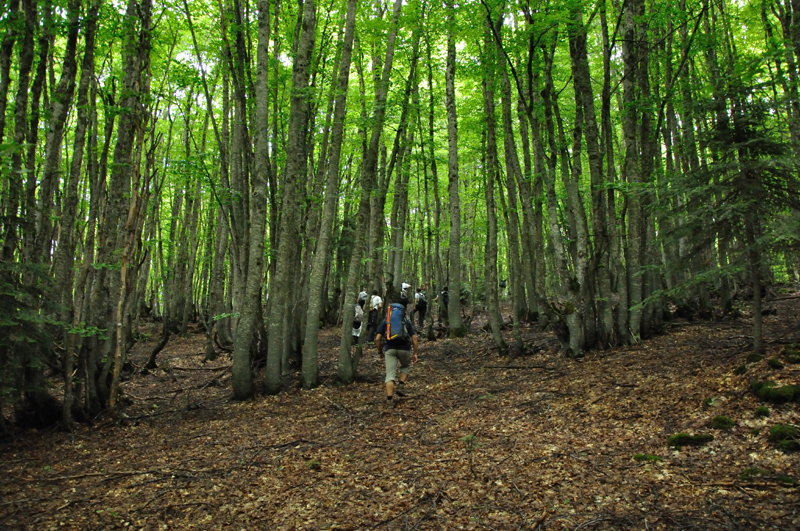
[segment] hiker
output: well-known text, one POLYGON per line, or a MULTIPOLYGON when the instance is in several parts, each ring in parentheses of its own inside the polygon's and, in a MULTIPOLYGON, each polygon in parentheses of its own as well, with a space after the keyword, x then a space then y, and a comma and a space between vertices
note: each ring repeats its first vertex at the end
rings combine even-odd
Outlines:
POLYGON ((409 304, 410 300, 408 296, 407 289, 411 287, 410 284, 403 282, 402 284, 401 282, 400 302, 403 306, 407 308, 408 304, 409 304))
POLYGON ((376 347, 384 360, 386 373, 385 384, 387 404, 394 404, 395 386, 400 387, 395 391, 399 397, 405 396, 403 389, 410 372, 411 363, 417 363, 419 351, 418 340, 413 325, 406 317, 404 307, 399 304, 392 304, 387 311, 387 316, 378 326, 378 334, 375 339, 376 347), (395 326, 398 328, 403 327, 405 332, 395 330, 395 326), (399 317, 396 313, 393 319, 393 312, 399 312, 399 317))
POLYGON ((364 288, 362 287, 357 299, 357 303, 362 309, 363 310, 366 304, 367 299, 368 295, 364 288))
POLYGON ((370 300, 370 308, 368 316, 367 337, 367 342, 370 343, 375 340, 375 336, 377 329, 379 313, 383 306, 383 301, 378 294, 378 290, 374 289, 372 292, 372 296, 370 300))
POLYGON ((427 307, 427 300, 423 291, 423 287, 418 287, 415 296, 415 310, 418 315, 418 325, 421 330, 424 325, 424 321, 426 313, 427 307))
POLYGON ((361 335, 364 317, 364 313, 359 300, 354 305, 354 319, 352 323, 352 329, 351 333, 352 337, 352 345, 358 347, 359 339, 361 335))

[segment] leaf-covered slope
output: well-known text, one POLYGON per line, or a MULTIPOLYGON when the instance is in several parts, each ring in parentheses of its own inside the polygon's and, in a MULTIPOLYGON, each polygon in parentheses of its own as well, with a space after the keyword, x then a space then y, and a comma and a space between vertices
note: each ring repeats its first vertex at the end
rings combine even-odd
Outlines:
MULTIPOLYGON (((330 330, 321 335, 322 376, 330 379, 319 389, 305 392, 294 386, 286 393, 242 403, 230 401, 229 359, 203 365, 202 338, 176 339, 162 354, 160 370, 125 382, 127 423, 115 427, 102 419, 71 434, 26 432, 2 448, 4 479, 0 485, 0 526, 12 529, 303 529, 786 529, 800 527, 800 503, 795 481, 800 481, 800 454, 779 452, 767 437, 774 424, 800 424, 797 404, 769 405, 769 417, 754 416, 761 403, 748 387, 753 378, 785 384, 800 384, 798 364, 775 370, 764 361, 748 364, 746 374, 733 374, 749 351, 747 321, 672 324, 665 335, 632 348, 591 354, 579 362, 559 357, 549 335, 526 328, 523 336, 540 352, 512 360, 497 358, 490 337, 476 332, 464 339, 422 343, 421 361, 413 368, 407 396, 393 409, 384 405, 382 365, 374 350, 366 351, 358 383, 344 388, 333 385, 338 339, 330 330), (668 437, 680 432, 713 434, 714 440, 700 447, 667 448, 668 437), (736 423, 729 431, 707 427, 715 416, 726 416, 736 423)), ((781 357, 783 344, 800 341, 797 299, 778 302, 778 315, 767 318, 769 357, 781 357)), ((146 359, 147 344, 132 355, 139 365, 146 359)))

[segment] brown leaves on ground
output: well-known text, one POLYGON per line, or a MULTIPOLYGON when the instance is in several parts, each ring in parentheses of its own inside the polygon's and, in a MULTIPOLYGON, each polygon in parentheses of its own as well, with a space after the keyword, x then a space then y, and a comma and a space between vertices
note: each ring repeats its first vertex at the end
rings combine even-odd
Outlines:
MULTIPOLYGON (((800 481, 800 455, 777 451, 767 439, 771 425, 799 423, 797 404, 772 406, 769 418, 754 417, 758 402, 747 386, 752 378, 799 384, 796 364, 779 371, 760 361, 741 377, 732 373, 749 351, 749 322, 731 321, 670 324, 665 334, 633 348, 591 353, 579 362, 558 356, 551 334, 524 328, 525 342, 542 350, 513 360, 498 357, 487 334, 476 332, 464 339, 422 343, 422 353, 408 383, 408 394, 394 409, 385 406, 382 364, 374 349, 366 350, 357 384, 339 388, 334 381, 338 343, 337 331, 324 331, 321 347, 323 386, 311 391, 300 390, 294 377, 284 393, 242 403, 232 402, 228 358, 204 364, 201 336, 173 340, 159 356, 160 368, 147 376, 137 374, 123 384, 128 419, 120 425, 100 418, 93 427, 81 426, 74 433, 28 432, 2 447, 3 480, 0 489, 0 527, 11 529, 273 529, 277 530, 598 529, 787 529, 800 527, 800 505, 796 481, 800 481), (678 432, 714 434, 711 444, 677 450, 667 448, 667 437, 678 432), (730 431, 708 429, 709 420, 721 414, 737 422, 730 431)), ((800 342, 800 300, 779 301, 778 315, 766 318, 769 356, 780 356, 783 343, 800 342)), ((134 364, 144 364, 150 345, 142 344, 131 354, 134 364)))

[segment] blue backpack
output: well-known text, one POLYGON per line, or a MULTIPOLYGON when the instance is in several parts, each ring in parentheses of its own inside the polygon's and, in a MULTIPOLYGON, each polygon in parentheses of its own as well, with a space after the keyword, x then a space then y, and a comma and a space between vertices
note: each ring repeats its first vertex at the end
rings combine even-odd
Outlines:
POLYGON ((386 334, 387 341, 395 341, 393 340, 405 341, 410 337, 406 326, 405 308, 402 304, 394 303, 389 306, 386 321, 387 325, 386 334))

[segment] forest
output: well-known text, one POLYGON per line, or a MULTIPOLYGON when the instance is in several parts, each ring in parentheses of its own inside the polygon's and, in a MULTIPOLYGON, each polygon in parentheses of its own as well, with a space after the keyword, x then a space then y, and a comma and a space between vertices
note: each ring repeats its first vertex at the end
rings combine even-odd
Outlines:
POLYGON ((513 357, 530 353, 521 331, 531 324, 555 338, 561 356, 578 359, 595 349, 635 346, 662 333, 670 319, 750 319, 751 352, 764 353, 763 316, 773 309, 766 301, 780 285, 797 281, 800 270, 798 170, 800 151, 800 5, 795 1, 582 1, 430 3, 426 0, 298 2, 229 0, 178 2, 74 0, 3 0, 0 18, 0 148, 2 255, 0 259, 0 427, 58 425, 69 430, 102 414, 120 417, 121 382, 132 370, 156 370, 161 349, 195 329, 204 335, 205 360, 229 355, 233 399, 282 393, 295 375, 304 390, 320 386, 319 333, 324 326, 342 330, 335 371, 339 385, 356 382, 362 347, 354 355, 349 332, 358 291, 378 289, 391 303, 405 284, 425 288, 431 299, 447 285, 453 295, 420 333, 429 338, 463 338, 480 315, 498 353, 513 357), (132 348, 152 339, 150 354, 141 368, 129 362, 132 348))
POLYGON ((800 328, 800 0, 443 0, 215 0, 0 0, 0 527, 19 529, 619 529, 788 529, 800 526, 797 496, 800 328), (394 409, 383 409, 383 366, 372 343, 351 335, 358 293, 377 291, 386 303, 400 301, 405 285, 428 296, 428 319, 416 331, 422 347, 404 398, 394 409))

